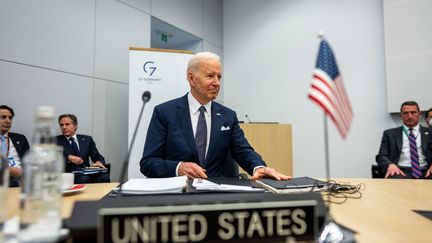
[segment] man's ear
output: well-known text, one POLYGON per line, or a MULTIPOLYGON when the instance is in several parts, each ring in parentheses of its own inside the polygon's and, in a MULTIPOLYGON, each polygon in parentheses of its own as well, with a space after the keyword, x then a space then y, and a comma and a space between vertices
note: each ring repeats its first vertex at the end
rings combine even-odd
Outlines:
POLYGON ((188 72, 187 76, 188 78, 189 84, 194 87, 195 86, 194 79, 194 74, 192 72, 188 72))

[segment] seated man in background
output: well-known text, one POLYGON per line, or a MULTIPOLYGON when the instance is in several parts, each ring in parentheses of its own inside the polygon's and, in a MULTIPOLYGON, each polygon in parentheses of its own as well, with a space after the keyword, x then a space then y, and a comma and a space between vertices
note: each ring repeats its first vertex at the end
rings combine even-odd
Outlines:
POLYGON ((432 108, 430 108, 425 114, 425 120, 429 128, 432 129, 432 108))
POLYGON ((154 108, 153 115, 148 130, 142 158, 140 162, 140 170, 146 177, 171 177, 185 175, 189 178, 201 178, 226 176, 235 165, 233 160, 228 160, 229 154, 238 162, 241 167, 256 179, 267 177, 278 179, 290 179, 291 177, 282 174, 271 168, 267 167, 260 155, 255 152, 246 139, 234 111, 214 101, 219 92, 222 72, 219 58, 216 54, 205 52, 196 54, 190 59, 186 72, 190 87, 190 92, 184 96, 159 105, 154 108))
POLYGON ((385 178, 405 178, 418 179, 425 178, 432 179, 431 153, 430 142, 432 142, 429 129, 419 125, 419 120, 421 116, 420 108, 416 102, 412 101, 407 101, 402 104, 400 110, 400 116, 403 122, 402 126, 384 131, 379 152, 376 156, 376 161, 384 174, 385 172, 385 178))
POLYGON ((24 155, 29 149, 29 144, 25 136, 21 134, 9 132, 12 126, 12 121, 15 114, 13 109, 5 105, 0 105, 0 152, 9 160, 9 165, 10 187, 16 187, 20 186, 20 178, 22 174, 21 162, 24 155))
POLYGON ((75 175, 75 184, 84 183, 97 183, 110 182, 109 176, 106 172, 102 172, 93 174, 85 174, 81 173, 83 169, 90 166, 89 157, 94 162, 93 166, 96 167, 104 168, 105 161, 103 156, 99 152, 91 136, 83 135, 77 135, 76 133, 78 124, 77 117, 72 114, 64 114, 59 116, 58 120, 61 131, 63 135, 56 136, 58 145, 61 145, 64 149, 63 153, 66 164, 66 168, 65 172, 73 172, 75 175))

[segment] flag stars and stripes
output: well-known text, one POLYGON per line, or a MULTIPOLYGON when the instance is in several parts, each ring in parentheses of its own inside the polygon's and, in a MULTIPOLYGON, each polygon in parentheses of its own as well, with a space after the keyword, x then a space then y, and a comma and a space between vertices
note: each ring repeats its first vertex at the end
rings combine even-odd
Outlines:
POLYGON ((347 94, 332 50, 329 44, 325 40, 321 40, 320 46, 316 63, 316 67, 313 74, 313 81, 308 96, 311 100, 321 107, 334 123, 342 137, 345 138, 349 132, 353 117, 353 113, 349 99, 347 94))

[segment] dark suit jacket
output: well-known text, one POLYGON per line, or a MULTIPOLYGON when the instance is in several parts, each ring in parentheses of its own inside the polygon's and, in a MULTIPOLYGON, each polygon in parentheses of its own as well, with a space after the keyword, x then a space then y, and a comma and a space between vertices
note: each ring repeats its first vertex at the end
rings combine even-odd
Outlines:
MULTIPOLYGON (((192 127, 187 96, 188 95, 166 102, 155 107, 151 121, 148 130, 142 158, 140 162, 140 169, 142 173, 148 177, 168 177, 175 176, 176 167, 180 161, 197 162, 198 157, 192 127)), ((210 140, 204 167, 208 176, 226 176, 227 158, 230 154, 240 165, 244 170, 251 174, 256 166, 265 165, 260 155, 258 155, 248 143, 239 125, 236 113, 228 108, 216 102, 212 102, 211 117, 211 129, 210 140)), ((227 163, 235 163, 232 160, 227 163)))
POLYGON ((89 159, 90 157, 93 162, 98 161, 105 163, 105 159, 99 152, 96 147, 95 143, 91 136, 77 134, 77 138, 79 143, 80 156, 84 161, 81 165, 77 165, 68 161, 68 156, 74 154, 72 147, 66 137, 62 135, 56 136, 57 144, 64 148, 63 153, 66 164, 65 172, 70 172, 80 170, 85 167, 90 167, 89 159))
POLYGON ((28 141, 24 135, 16 133, 9 132, 8 135, 12 142, 22 162, 22 159, 24 155, 29 149, 30 147, 28 141))
MULTIPOLYGON (((396 164, 399 160, 402 149, 403 137, 403 130, 402 126, 396 128, 390 129, 384 131, 380 147, 379 152, 376 156, 376 161, 384 174, 387 170, 387 168, 390 163, 396 164)), ((428 143, 432 142, 430 131, 429 129, 424 127, 420 126, 421 140, 421 146, 429 167, 431 163, 431 152, 429 147, 427 147, 431 145, 428 143)))

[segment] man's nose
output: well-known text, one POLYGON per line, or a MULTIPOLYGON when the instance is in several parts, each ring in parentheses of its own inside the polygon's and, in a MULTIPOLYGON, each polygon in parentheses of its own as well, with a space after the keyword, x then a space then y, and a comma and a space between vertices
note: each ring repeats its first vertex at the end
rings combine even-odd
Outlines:
POLYGON ((220 83, 220 78, 217 77, 213 79, 213 85, 218 85, 219 87, 220 83))

